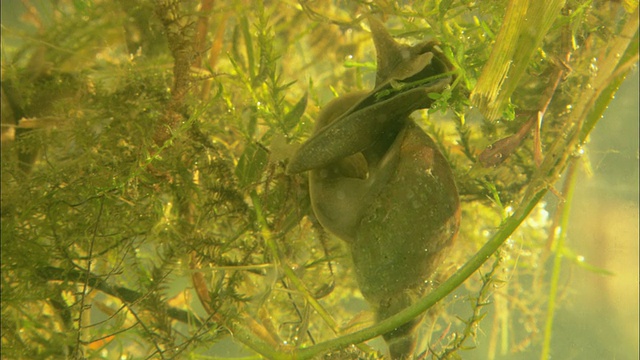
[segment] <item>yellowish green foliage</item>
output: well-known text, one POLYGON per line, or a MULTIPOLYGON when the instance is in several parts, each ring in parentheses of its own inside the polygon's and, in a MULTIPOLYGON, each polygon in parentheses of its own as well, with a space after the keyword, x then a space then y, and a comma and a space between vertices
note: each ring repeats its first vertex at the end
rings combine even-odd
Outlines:
MULTIPOLYGON (((541 42, 524 60, 523 71, 498 121, 485 120, 468 100, 489 60, 503 21, 508 1, 362 1, 62 0, 2 3, 2 358, 104 358, 113 359, 238 357, 356 359, 379 358, 384 350, 369 340, 429 309, 419 350, 423 358, 463 358, 473 350, 476 335, 486 326, 491 350, 478 358, 494 358, 497 348, 524 352, 541 339, 551 288, 544 263, 559 251, 571 258, 571 250, 553 245, 557 218, 540 198, 550 189, 561 199, 564 194, 552 187, 576 155, 629 69, 638 61, 638 2, 569 1, 545 34, 535 34, 541 42), (434 107, 413 117, 432 136, 452 166, 462 201, 462 223, 454 253, 429 285, 435 290, 406 312, 375 326, 354 280, 345 245, 321 229, 310 210, 306 175, 286 176, 286 163, 298 144, 311 134, 319 109, 335 96, 372 87, 375 75, 374 51, 365 17, 368 13, 380 18, 398 41, 411 43, 434 38, 456 69, 456 80, 446 92, 433 95, 434 107), (529 135, 510 142, 496 142, 514 134, 540 112, 545 114, 539 138, 529 135), (495 166, 484 167, 478 158, 489 144, 494 144, 495 166), (487 322, 485 308, 494 307, 493 318, 487 322)), ((554 336, 549 325, 545 336, 554 336)))

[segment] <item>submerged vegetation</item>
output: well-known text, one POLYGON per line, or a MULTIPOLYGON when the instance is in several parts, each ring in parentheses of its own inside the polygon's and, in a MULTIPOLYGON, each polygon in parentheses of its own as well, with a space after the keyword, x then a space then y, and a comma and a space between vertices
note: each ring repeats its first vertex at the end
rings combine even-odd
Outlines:
POLYGON ((561 257, 594 271, 604 271, 584 263, 564 243, 575 169, 589 136, 624 77, 638 61, 638 1, 611 1, 357 1, 137 0, 127 1, 54 0, 2 4, 2 358, 105 358, 109 359, 241 357, 279 359, 377 359, 385 352, 376 342, 364 343, 427 312, 420 328, 416 359, 457 359, 472 353, 478 333, 484 331, 491 346, 483 358, 498 358, 500 354, 526 351, 539 344, 542 359, 549 355, 561 257), (430 290, 410 308, 375 325, 358 289, 345 245, 322 229, 311 211, 306 174, 287 175, 286 167, 298 144, 310 137, 318 111, 334 97, 372 87, 377 69, 366 15, 381 19, 395 40, 410 44, 434 38, 455 70, 455 81, 444 92, 430 94, 433 106, 412 116, 433 139, 451 166, 461 200, 462 215, 457 243, 436 276, 425 284, 430 290), (541 200, 548 191, 557 202, 552 206, 541 200), (5 20, 12 10, 18 19, 5 20))

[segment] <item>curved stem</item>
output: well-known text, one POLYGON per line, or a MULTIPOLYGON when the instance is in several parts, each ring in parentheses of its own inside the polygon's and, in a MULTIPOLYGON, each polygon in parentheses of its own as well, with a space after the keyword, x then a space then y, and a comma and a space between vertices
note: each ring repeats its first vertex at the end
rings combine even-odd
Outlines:
MULTIPOLYGON (((371 327, 297 351, 289 358, 308 359, 330 350, 362 342, 390 331, 418 316, 454 290, 475 272, 498 249, 523 221, 546 193, 548 189, 566 167, 573 157, 570 150, 581 144, 600 118, 606 106, 599 106, 594 110, 592 105, 597 102, 608 104, 611 98, 607 95, 617 89, 618 82, 623 76, 611 78, 620 61, 608 61, 607 71, 601 71, 594 81, 597 89, 583 98, 565 124, 566 138, 559 138, 549 149, 543 162, 538 169, 525 193, 523 200, 513 215, 506 220, 498 231, 472 258, 440 286, 413 305, 371 327)), ((628 53, 637 54, 637 47, 628 48, 631 41, 637 38, 637 8, 622 31, 623 36, 616 37, 614 48, 627 57, 628 53)))
MULTIPOLYGON (((572 115, 565 123, 565 130, 568 135, 565 139, 559 138, 550 148, 545 159, 538 169, 525 193, 521 204, 514 213, 503 223, 501 227, 485 245, 455 273, 440 286, 413 305, 395 315, 384 320, 368 328, 306 348, 300 349, 289 357, 293 359, 308 359, 330 350, 362 342, 390 331, 418 316, 454 290, 482 266, 487 259, 504 243, 534 208, 546 193, 551 184, 564 170, 571 159, 571 151, 567 151, 582 143, 595 125, 605 107, 601 107, 592 111, 592 105, 599 100, 609 102, 601 96, 604 89, 611 90, 617 87, 611 76, 602 71, 594 82, 598 90, 591 93, 580 102, 572 115), (586 118, 596 120, 585 123, 586 118)), ((615 47, 622 54, 637 33, 637 8, 622 32, 625 36, 617 37, 615 47)), ((612 73, 619 62, 612 61, 607 68, 612 73)), ((633 53, 637 53, 637 48, 629 49, 633 53)))
MULTIPOLYGON (((258 222, 260 226, 263 237, 277 265, 284 273, 294 286, 294 288, 302 294, 311 306, 315 309, 318 314, 332 330, 336 334, 340 333, 338 325, 331 315, 316 299, 289 265, 281 259, 280 253, 267 224, 262 208, 260 200, 255 192, 252 192, 251 197, 255 210, 258 222)), ((357 346, 364 352, 372 352, 371 348, 365 344, 357 346)), ((286 358, 286 354, 278 354, 278 358, 286 358)))
POLYGON ((300 350, 291 357, 291 359, 308 359, 332 349, 339 348, 364 341, 388 332, 405 323, 417 317, 457 288, 489 259, 515 230, 537 204, 546 192, 547 188, 543 188, 523 201, 522 206, 510 217, 506 220, 495 235, 470 259, 459 270, 432 292, 420 299, 417 303, 394 315, 368 328, 300 350))
POLYGON ((260 200, 254 191, 251 196, 263 237, 276 263, 292 283, 296 289, 302 293, 305 298, 332 330, 336 334, 340 333, 339 332, 337 323, 332 317, 318 302, 290 266, 281 259, 280 253, 266 222, 262 209, 262 206, 260 200))

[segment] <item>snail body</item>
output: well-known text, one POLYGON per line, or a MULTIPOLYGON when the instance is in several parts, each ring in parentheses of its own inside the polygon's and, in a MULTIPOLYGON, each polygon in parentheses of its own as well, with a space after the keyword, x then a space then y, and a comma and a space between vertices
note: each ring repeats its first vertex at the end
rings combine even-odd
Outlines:
MULTIPOLYGON (((399 82, 409 83, 445 72, 448 68, 446 63, 434 57, 431 45, 406 46, 395 43, 377 20, 369 19, 378 55, 378 76, 374 91, 345 94, 327 104, 319 115, 314 135, 302 145, 289 163, 288 173, 296 173, 308 170, 311 201, 314 213, 323 227, 343 240, 349 245, 360 290, 375 312, 377 320, 385 319, 412 304, 422 295, 423 285, 441 263, 457 233, 460 218, 459 199, 451 168, 433 141, 409 116, 414 111, 432 105, 427 93, 443 91, 452 78, 446 77, 395 92, 399 82)), ((413 329, 421 319, 414 320, 384 335, 393 359, 406 358, 412 354, 416 343, 413 329)))

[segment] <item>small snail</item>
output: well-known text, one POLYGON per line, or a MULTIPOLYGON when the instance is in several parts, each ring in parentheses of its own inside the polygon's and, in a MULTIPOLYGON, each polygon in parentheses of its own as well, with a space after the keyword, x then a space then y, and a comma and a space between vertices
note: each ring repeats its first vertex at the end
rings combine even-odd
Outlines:
MULTIPOLYGON (((460 216, 459 199, 451 168, 432 140, 409 116, 413 111, 429 107, 433 101, 426 94, 445 90, 453 79, 445 74, 452 67, 431 41, 412 46, 396 43, 377 19, 369 18, 377 55, 378 68, 375 88, 371 91, 346 94, 328 103, 320 113, 313 136, 303 143, 290 161, 286 172, 293 174, 309 170, 310 195, 314 212, 322 226, 349 244, 360 290, 374 310, 378 320, 385 319, 412 304, 422 293, 423 285, 441 262, 458 231, 460 216)), ((407 358, 413 353, 416 342, 414 329, 421 319, 416 319, 384 335, 393 359, 407 358)))

